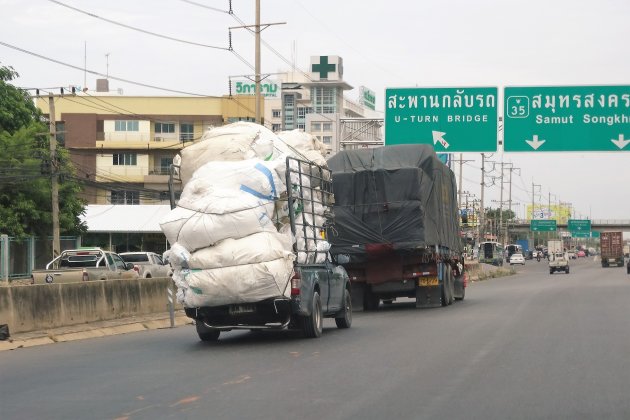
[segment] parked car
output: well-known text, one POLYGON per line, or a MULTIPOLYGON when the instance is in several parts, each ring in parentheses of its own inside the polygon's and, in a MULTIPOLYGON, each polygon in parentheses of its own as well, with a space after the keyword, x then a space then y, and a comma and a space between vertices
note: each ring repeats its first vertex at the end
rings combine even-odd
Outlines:
POLYGON ((510 258, 509 263, 510 261, 510 265, 519 264, 525 265, 525 259, 522 253, 514 253, 510 258))
POLYGON ((152 252, 127 252, 118 254, 128 263, 133 263, 133 269, 138 272, 139 276, 143 278, 156 278, 172 276, 172 270, 169 264, 164 262, 161 256, 152 252))

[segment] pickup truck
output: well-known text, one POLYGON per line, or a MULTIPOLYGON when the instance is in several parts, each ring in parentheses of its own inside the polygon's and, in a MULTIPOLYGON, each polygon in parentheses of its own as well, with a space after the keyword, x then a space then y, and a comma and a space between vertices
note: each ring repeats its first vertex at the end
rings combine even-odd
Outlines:
POLYGON ((134 264, 133 269, 138 272, 140 277, 145 278, 159 278, 172 276, 172 270, 169 264, 163 260, 161 256, 153 252, 125 252, 119 254, 125 262, 134 264))
POLYGON ((563 271, 567 274, 569 274, 569 265, 567 253, 561 252, 555 252, 549 255, 549 267, 550 275, 557 271, 563 271))
POLYGON ((126 263, 118 254, 97 248, 83 248, 81 249, 65 250, 57 257, 47 264, 45 269, 39 270, 34 270, 31 275, 31 284, 69 283, 96 280, 127 279, 138 278, 139 274, 133 269, 133 263, 126 263))

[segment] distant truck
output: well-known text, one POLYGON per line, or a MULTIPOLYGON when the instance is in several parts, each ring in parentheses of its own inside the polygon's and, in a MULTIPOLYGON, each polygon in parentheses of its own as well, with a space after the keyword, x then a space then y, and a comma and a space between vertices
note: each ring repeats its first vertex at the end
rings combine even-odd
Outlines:
POLYGON ((455 300, 464 300, 466 283, 464 272, 464 250, 460 235, 455 179, 452 171, 440 160, 430 145, 399 145, 363 149, 343 150, 327 160, 331 170, 335 195, 335 232, 329 238, 332 256, 348 255, 350 259, 344 266, 350 278, 352 287, 353 307, 377 311, 381 302, 389 304, 399 297, 414 298, 416 307, 436 307, 449 305, 455 300))
POLYGON ((569 264, 569 260, 567 252, 559 251, 549 252, 549 270, 551 275, 555 272, 564 272, 568 275, 570 271, 569 264))
POLYGON ((153 252, 125 252, 119 254, 125 261, 134 265, 133 269, 138 272, 140 277, 145 278, 160 278, 172 276, 172 270, 167 262, 164 262, 161 256, 153 252))
POLYGON ((620 267, 624 265, 623 241, 623 236, 622 232, 613 232, 610 231, 606 232, 601 232, 600 237, 601 259, 602 267, 609 267, 611 264, 620 267))
POLYGON ((529 242, 526 238, 521 240, 517 240, 516 243, 517 244, 521 246, 522 252, 526 260, 527 259, 532 259, 534 256, 532 251, 530 250, 529 246, 529 242))
POLYGON ((563 246, 563 242, 560 240, 549 240, 548 243, 547 250, 550 259, 551 259, 551 255, 558 253, 563 253, 564 251, 563 246))
POLYGON ((118 254, 98 248, 81 248, 79 249, 65 250, 56 258, 47 264, 45 269, 41 270, 34 270, 31 275, 31 284, 69 283, 96 280, 129 279, 138 278, 139 274, 133 269, 133 264, 125 262, 118 254))

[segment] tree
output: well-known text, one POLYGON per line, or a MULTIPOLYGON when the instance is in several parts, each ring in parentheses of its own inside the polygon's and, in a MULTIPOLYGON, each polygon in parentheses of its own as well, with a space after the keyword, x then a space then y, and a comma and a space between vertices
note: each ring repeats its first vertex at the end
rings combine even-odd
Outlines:
POLYGON ((80 220, 80 216, 85 210, 85 203, 77 197, 82 188, 74 178, 74 170, 66 150, 59 146, 55 164, 51 164, 48 138, 48 128, 42 121, 41 114, 26 91, 9 84, 18 74, 10 67, 0 66, 0 233, 19 238, 23 238, 29 235, 48 236, 52 231, 51 177, 54 171, 59 174, 60 231, 64 234, 77 235, 86 232, 87 228, 80 220))

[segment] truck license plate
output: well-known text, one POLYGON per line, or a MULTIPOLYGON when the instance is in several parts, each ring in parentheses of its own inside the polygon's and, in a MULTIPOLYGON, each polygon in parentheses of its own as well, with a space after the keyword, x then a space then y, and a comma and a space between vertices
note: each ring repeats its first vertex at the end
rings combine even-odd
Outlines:
POLYGON ((256 312, 256 306, 253 304, 240 304, 236 305, 230 305, 229 309, 229 313, 230 315, 234 315, 247 314, 256 312))
POLYGON ((418 286, 438 286, 439 282, 437 277, 423 277, 418 279, 418 286))

